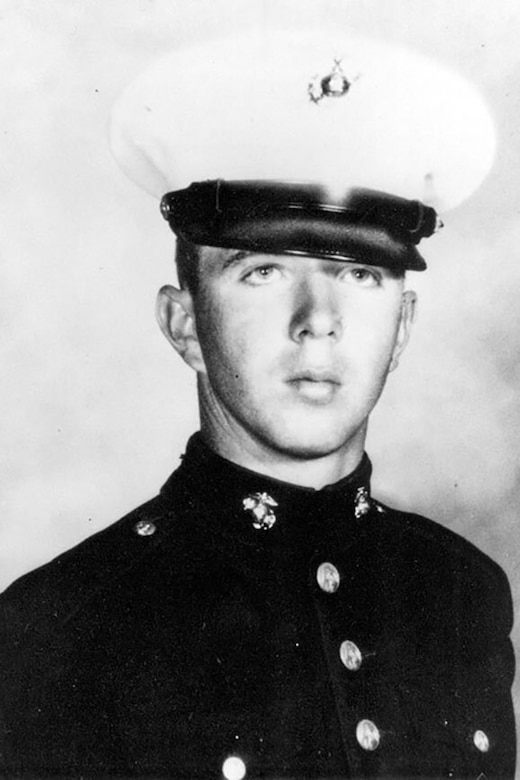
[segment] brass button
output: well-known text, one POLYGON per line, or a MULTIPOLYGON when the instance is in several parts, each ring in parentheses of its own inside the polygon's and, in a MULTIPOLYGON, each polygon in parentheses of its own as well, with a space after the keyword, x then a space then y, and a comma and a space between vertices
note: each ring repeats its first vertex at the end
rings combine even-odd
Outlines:
POLYGON ((481 730, 476 730, 473 736, 473 740, 474 744, 479 751, 484 753, 489 751, 490 746, 489 739, 486 733, 481 730))
POLYGON ((344 640, 340 646, 340 658, 345 667, 350 671, 357 671, 360 667, 362 663, 362 654, 361 652, 355 643, 349 640, 344 640))
POLYGON ((334 593, 338 589, 340 582, 340 575, 336 567, 332 563, 324 562, 318 567, 316 576, 319 587, 326 593, 334 593))
POLYGON ((380 733, 376 725, 371 721, 367 719, 363 719, 358 724, 356 728, 356 739, 362 748, 367 751, 373 751, 380 745, 380 733))
POLYGON ((149 536, 153 535, 156 531, 156 526, 153 522, 145 520, 139 520, 134 526, 134 531, 140 536, 149 536))
POLYGON ((242 780, 246 775, 246 766, 243 760, 237 756, 230 756, 223 762, 222 769, 222 774, 225 780, 242 780))

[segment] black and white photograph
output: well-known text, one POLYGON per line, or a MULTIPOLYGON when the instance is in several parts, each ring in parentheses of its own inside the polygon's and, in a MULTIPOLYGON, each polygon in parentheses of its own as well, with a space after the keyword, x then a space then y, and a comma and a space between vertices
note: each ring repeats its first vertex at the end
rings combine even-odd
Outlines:
POLYGON ((7 778, 123 778, 198 780, 339 780, 344 778, 516 780, 516 734, 520 697, 514 666, 520 643, 520 5, 511 0, 0 0, 0 474, 0 776, 7 778))

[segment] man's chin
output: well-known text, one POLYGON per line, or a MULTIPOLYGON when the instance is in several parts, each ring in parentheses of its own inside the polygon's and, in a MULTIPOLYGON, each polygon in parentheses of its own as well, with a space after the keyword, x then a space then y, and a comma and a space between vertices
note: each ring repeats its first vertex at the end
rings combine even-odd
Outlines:
POLYGON ((316 460, 330 456, 338 452, 343 449, 348 449, 349 443, 354 437, 348 435, 338 436, 337 430, 329 434, 322 432, 318 432, 313 433, 300 430, 296 432, 277 437, 276 446, 279 452, 292 459, 303 460, 316 460))

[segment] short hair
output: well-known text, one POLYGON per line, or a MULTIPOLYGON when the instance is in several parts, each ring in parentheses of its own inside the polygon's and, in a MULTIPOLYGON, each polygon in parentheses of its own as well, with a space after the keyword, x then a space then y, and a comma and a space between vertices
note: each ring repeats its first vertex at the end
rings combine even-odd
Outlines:
POLYGON ((193 296, 197 292, 199 281, 199 269, 201 258, 201 248, 181 237, 177 237, 176 244, 176 252, 175 259, 180 288, 187 289, 193 296))

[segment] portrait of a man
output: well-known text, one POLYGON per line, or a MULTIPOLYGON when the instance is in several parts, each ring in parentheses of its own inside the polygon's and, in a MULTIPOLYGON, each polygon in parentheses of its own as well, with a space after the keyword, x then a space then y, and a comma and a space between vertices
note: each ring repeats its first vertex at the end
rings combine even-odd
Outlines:
MULTIPOLYGON (((18 360, 11 363, 28 410, 35 404, 45 428, 28 425, 36 459, 11 455, 6 506, 6 571, 0 603, 0 773, 5 777, 166 778, 514 778, 516 765, 514 616, 518 456, 512 444, 520 419, 514 388, 517 261, 507 251, 520 231, 508 154, 520 148, 520 133, 511 130, 520 102, 508 90, 518 58, 509 44, 520 15, 504 0, 499 20, 478 0, 456 9, 446 2, 346 0, 308 2, 119 2, 106 6, 52 1, 53 15, 29 2, 5 15, 23 55, 7 80, 6 144, 34 184, 27 196, 26 228, 10 233, 6 246, 38 246, 44 273, 62 282, 35 302, 46 345, 61 345, 55 359, 28 340, 35 321, 5 314, 14 354, 33 355, 41 380, 36 397, 18 360), (161 340, 151 332, 153 287, 161 340), (47 220, 64 201, 63 228, 47 220), (66 441, 42 451, 65 432, 66 441)), ((7 289, 17 291, 22 275, 10 270, 7 289)), ((29 274, 38 263, 23 256, 20 267, 29 274)), ((16 454, 14 422, 5 438, 16 454)))

